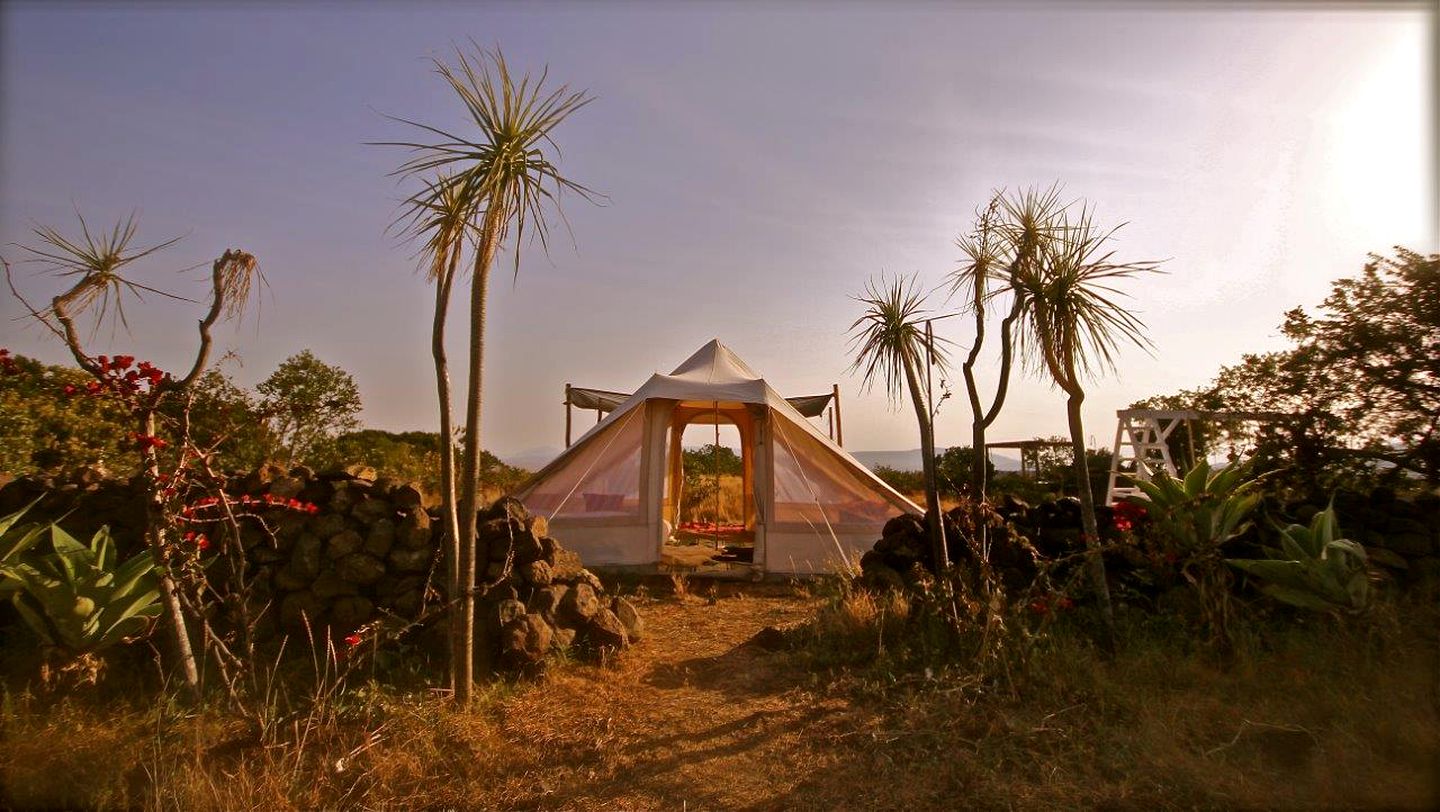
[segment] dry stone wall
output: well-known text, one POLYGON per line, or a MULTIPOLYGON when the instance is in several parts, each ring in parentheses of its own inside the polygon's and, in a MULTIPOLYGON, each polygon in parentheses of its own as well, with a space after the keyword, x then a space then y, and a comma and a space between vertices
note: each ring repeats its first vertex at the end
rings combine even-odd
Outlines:
MULTIPOLYGON (((338 638, 386 614, 407 620, 437 616, 447 602, 442 545, 447 544, 437 509, 438 498, 415 483, 391 479, 364 465, 317 473, 304 467, 267 466, 229 480, 227 494, 263 506, 241 522, 241 536, 254 607, 268 606, 258 631, 270 634, 324 632, 338 638), (291 500, 314 509, 271 509, 267 506, 291 500)), ((591 653, 623 648, 643 634, 643 624, 631 603, 607 593, 600 579, 549 533, 545 518, 530 515, 520 502, 505 497, 480 514, 477 575, 486 587, 476 605, 483 659, 506 669, 533 668, 553 650, 574 648, 591 653)), ((64 525, 79 536, 109 524, 121 550, 140 549, 144 519, 143 503, 134 483, 77 474, 73 482, 23 478, 0 488, 0 516, 40 499, 27 518, 42 521, 65 516, 64 525)))

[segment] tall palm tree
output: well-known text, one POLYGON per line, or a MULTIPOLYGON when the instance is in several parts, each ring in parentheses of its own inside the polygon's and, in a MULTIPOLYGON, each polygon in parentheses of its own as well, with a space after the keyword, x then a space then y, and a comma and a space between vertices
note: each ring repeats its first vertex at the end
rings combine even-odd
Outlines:
MULTIPOLYGON (((448 593, 454 601, 461 593, 460 540, 456 502, 454 428, 448 359, 445 347, 445 331, 453 286, 471 228, 465 201, 457 185, 447 183, 449 176, 441 175, 408 201, 399 223, 412 235, 423 238, 421 258, 428 280, 436 284, 431 349, 435 372, 440 420, 440 457, 443 524, 449 541, 448 593)), ((458 690, 458 670, 452 666, 460 661, 462 629, 459 612, 450 614, 449 647, 452 690, 458 690)))
POLYGON ((1039 261, 1018 271, 1012 283, 1023 300, 1019 343, 1022 354, 1033 360, 1067 396, 1067 417, 1082 510, 1082 526, 1090 573, 1102 614, 1105 648, 1113 650, 1115 642, 1114 620, 1103 561, 1099 551, 1098 525, 1086 458, 1082 412, 1085 378, 1114 368, 1120 341, 1148 347, 1143 323, 1117 301, 1114 283, 1142 272, 1158 272, 1157 261, 1118 262, 1107 246, 1120 226, 1105 231, 1095 226, 1091 209, 1083 203, 1077 214, 1063 213, 1059 230, 1041 246, 1039 261))
POLYGON ((476 47, 473 56, 456 49, 454 65, 435 59, 435 70, 462 102, 476 133, 468 137, 407 119, 396 119, 440 138, 438 142, 387 142, 411 149, 416 155, 401 165, 396 173, 425 177, 437 172, 448 173, 431 185, 430 198, 452 192, 478 235, 473 253, 470 304, 470 338, 462 472, 457 483, 460 590, 460 657, 454 676, 456 700, 463 705, 469 704, 473 687, 475 563, 477 559, 476 513, 479 506, 480 452, 484 334, 489 276, 493 262, 505 241, 513 235, 514 267, 518 277, 520 244, 527 230, 547 249, 549 229, 545 210, 569 190, 591 200, 596 196, 589 189, 562 176, 551 159, 559 151, 551 137, 555 127, 592 99, 583 92, 570 92, 567 86, 545 92, 546 71, 535 81, 528 74, 516 80, 499 50, 491 54, 476 47))
POLYGON ((976 228, 956 241, 964 256, 959 267, 950 274, 952 295, 964 291, 967 297, 962 309, 974 314, 975 340, 963 363, 962 369, 972 416, 972 446, 976 451, 971 484, 975 499, 984 500, 987 490, 986 433, 1004 407, 1013 363, 1014 326, 1024 308, 1023 292, 1012 283, 1016 276, 1034 267, 1041 246, 1055 234, 1058 214, 1064 209, 1059 203, 1059 184, 1042 192, 1036 188, 1010 194, 997 190, 985 208, 977 212, 976 228), (974 369, 987 338, 986 325, 990 301, 1010 293, 1010 308, 999 329, 1000 363, 995 391, 989 406, 983 408, 974 369))
MULTIPOLYGON (((921 388, 920 377, 921 365, 928 362, 924 326, 924 298, 913 277, 888 280, 869 280, 862 295, 853 297, 867 308, 850 327, 852 350, 857 353, 851 369, 863 370, 864 386, 867 390, 879 382, 893 403, 899 402, 907 389, 915 412, 921 439, 923 477, 926 494, 926 525, 937 573, 948 564, 942 517, 940 511, 934 447, 932 407, 921 388)), ((941 345, 932 349, 934 361, 943 370, 949 363, 941 345)))

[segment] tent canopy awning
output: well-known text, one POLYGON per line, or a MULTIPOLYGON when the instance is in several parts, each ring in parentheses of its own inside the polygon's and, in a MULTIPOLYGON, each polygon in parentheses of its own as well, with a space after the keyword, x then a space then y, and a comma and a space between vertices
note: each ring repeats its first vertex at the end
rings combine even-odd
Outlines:
MULTIPOLYGON (((576 407, 608 413, 630 398, 632 393, 625 393, 593 388, 570 386, 567 390, 569 398, 569 404, 576 407)), ((833 393, 790 397, 784 399, 804 417, 810 418, 823 416, 833 400, 833 393)))

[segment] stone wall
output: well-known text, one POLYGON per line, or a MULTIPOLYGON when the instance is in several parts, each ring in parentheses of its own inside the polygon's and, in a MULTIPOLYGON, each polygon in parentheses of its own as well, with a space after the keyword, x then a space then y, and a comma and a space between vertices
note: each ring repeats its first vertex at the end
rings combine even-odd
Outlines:
MULTIPOLYGON (((381 476, 365 465, 318 473, 302 468, 265 467, 230 479, 225 490, 251 518, 241 519, 241 537, 256 606, 270 605, 259 632, 276 633, 327 630, 339 638, 386 614, 410 621, 446 603, 445 540, 435 498, 416 484, 381 476)), ((480 656, 503 667, 522 668, 536 664, 551 650, 579 646, 589 651, 624 647, 641 634, 641 622, 630 603, 607 594, 599 578, 584 568, 580 558, 549 536, 544 517, 531 517, 517 500, 502 499, 481 513, 478 574, 489 588, 477 605, 477 626, 487 649, 480 656)), ((40 499, 26 519, 40 521, 62 518, 66 529, 80 537, 108 524, 123 554, 141 548, 144 518, 143 502, 133 482, 106 479, 80 472, 70 481, 21 479, 0 488, 0 516, 40 499)), ((220 515, 217 506, 200 506, 191 515, 203 519, 220 515)), ((195 522, 195 531, 217 533, 216 526, 195 522)))

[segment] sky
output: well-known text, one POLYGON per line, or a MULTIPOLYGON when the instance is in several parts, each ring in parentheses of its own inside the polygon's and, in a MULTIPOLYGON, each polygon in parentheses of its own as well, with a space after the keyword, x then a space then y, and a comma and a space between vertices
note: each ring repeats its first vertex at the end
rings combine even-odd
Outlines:
MULTIPOLYGON (((503 456, 564 445, 564 383, 630 391, 717 336, 787 396, 841 389, 846 447, 863 451, 918 447, 914 415, 852 374, 847 330, 862 308, 852 298, 876 274, 916 274, 938 316, 959 309, 944 293, 960 254, 954 243, 993 189, 1062 183, 1067 196, 1089 200, 1102 224, 1123 224, 1114 246, 1120 259, 1164 259, 1164 271, 1125 286, 1154 348, 1126 348, 1115 371, 1088 384, 1086 433, 1108 447, 1118 410, 1141 398, 1202 384, 1243 354, 1284 347, 1278 328, 1286 309, 1320 303, 1332 280, 1359 272, 1369 251, 1437 250, 1433 132, 1434 19, 1424 6, 1157 4, 1082 5, 717 3, 188 5, 0 4, 0 247, 23 291, 43 302, 57 289, 17 244, 35 245, 36 224, 77 232, 76 210, 97 226, 137 213, 140 245, 185 238, 135 267, 137 281, 199 298, 205 291, 201 267, 232 246, 257 255, 269 285, 255 314, 218 334, 226 372, 248 387, 304 348, 356 377, 368 427, 433 430, 438 420, 428 343, 433 293, 416 270, 415 249, 387 229, 411 187, 391 174, 407 155, 372 142, 416 137, 396 116, 464 131, 464 110, 432 69, 459 48, 500 46, 512 65, 595 97, 555 131, 561 172, 606 196, 599 206, 568 196, 549 251, 523 243, 519 271, 497 267, 489 305, 482 443, 503 456)), ((199 306, 150 298, 130 305, 131 332, 95 332, 93 352, 123 352, 176 368, 189 360, 199 306)), ((1066 433, 1064 397, 1037 377, 1017 381, 990 438, 1002 441, 1066 433)), ((0 346, 58 364, 67 357, 6 292, 0 294, 0 346)), ((937 445, 968 444, 970 421, 958 375, 937 421, 937 445)), ((465 385, 463 311, 455 309, 450 349, 458 391, 465 385)), ((967 318, 936 323, 962 353, 972 340, 967 318)))

